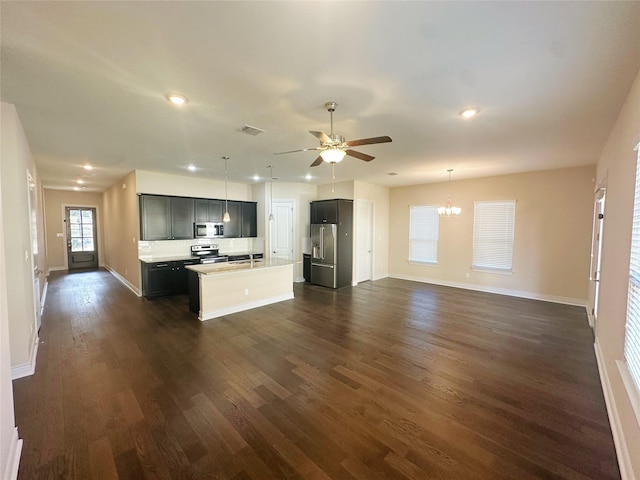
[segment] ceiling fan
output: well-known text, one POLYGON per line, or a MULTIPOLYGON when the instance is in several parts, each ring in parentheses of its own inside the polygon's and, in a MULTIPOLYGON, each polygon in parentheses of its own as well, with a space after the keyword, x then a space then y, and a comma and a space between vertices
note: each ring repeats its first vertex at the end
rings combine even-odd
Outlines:
POLYGON ((328 102, 324 104, 330 114, 331 126, 331 132, 329 136, 325 132, 319 131, 308 131, 320 141, 320 146, 289 151, 275 153, 275 155, 309 151, 321 151, 316 160, 309 166, 314 167, 319 165, 324 161, 331 164, 338 163, 347 155, 369 162, 375 158, 375 157, 350 149, 350 147, 365 145, 391 142, 393 140, 388 136, 375 137, 357 140, 345 141, 345 137, 333 133, 333 113, 337 106, 337 102, 328 102))

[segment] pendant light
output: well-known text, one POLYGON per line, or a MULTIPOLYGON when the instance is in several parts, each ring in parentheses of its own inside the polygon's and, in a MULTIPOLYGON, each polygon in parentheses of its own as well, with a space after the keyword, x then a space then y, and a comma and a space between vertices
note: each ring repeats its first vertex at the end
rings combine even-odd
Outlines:
POLYGON ((224 156, 223 158, 225 162, 225 212, 223 218, 223 222, 230 222, 230 216, 228 210, 228 189, 227 168, 227 163, 229 159, 229 156, 224 156))
POLYGON ((447 198, 446 206, 438 208, 438 212, 440 216, 444 216, 448 217, 457 216, 461 214, 461 207, 456 207, 452 205, 451 196, 451 188, 450 186, 452 169, 448 169, 449 177, 448 183, 449 189, 448 200, 447 198))
POLYGON ((274 217, 272 212, 273 208, 273 180, 272 165, 269 165, 270 175, 270 204, 269 209, 270 213, 268 219, 269 223, 274 221, 274 217))

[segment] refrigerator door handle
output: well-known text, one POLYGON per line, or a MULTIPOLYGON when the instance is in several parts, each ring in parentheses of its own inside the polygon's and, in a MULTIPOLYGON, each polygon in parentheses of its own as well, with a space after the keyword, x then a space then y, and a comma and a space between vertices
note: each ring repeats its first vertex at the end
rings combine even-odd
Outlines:
POLYGON ((323 226, 321 227, 320 228, 320 258, 324 260, 325 259, 324 242, 325 227, 323 226))
POLYGON ((329 268, 333 269, 335 266, 330 264, 324 264, 316 263, 312 263, 312 266, 320 267, 329 268))

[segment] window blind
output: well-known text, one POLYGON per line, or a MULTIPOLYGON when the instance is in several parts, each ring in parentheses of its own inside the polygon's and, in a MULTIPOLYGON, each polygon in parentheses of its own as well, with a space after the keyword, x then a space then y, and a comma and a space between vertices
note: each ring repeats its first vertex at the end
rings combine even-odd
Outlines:
POLYGON ((625 332, 624 354, 628 369, 637 390, 640 392, 640 172, 639 170, 640 156, 639 152, 638 161, 636 167, 635 190, 633 215, 629 281, 627 314, 625 332))
POLYGON ((428 263, 437 263, 437 248, 439 219, 437 206, 421 205, 417 206, 410 206, 409 261, 428 263))
POLYGON ((516 200, 508 200, 506 201, 492 201, 474 202, 473 256, 472 268, 502 271, 512 271, 515 213, 516 200))

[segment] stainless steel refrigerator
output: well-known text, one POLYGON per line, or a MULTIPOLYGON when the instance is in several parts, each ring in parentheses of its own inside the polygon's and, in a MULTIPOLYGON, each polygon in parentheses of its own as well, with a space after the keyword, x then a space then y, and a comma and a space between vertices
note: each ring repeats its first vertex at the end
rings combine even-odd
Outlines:
POLYGON ((337 224, 311 224, 311 241, 312 245, 311 260, 311 282, 315 284, 333 288, 338 288, 337 266, 338 260, 337 235, 337 224))

